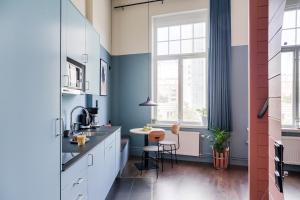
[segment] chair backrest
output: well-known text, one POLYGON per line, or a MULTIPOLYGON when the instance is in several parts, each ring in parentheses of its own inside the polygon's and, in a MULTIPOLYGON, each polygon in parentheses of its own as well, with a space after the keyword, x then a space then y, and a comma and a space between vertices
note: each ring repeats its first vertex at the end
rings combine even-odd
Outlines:
POLYGON ((172 124, 171 131, 172 133, 176 135, 177 135, 177 144, 176 149, 178 150, 180 147, 180 140, 179 136, 180 132, 180 125, 178 124, 174 124, 173 126, 172 124))
POLYGON ((172 133, 176 135, 179 135, 180 131, 180 125, 178 124, 174 124, 173 126, 172 124, 171 131, 172 133))
POLYGON ((150 142, 157 142, 162 141, 165 137, 165 132, 163 131, 151 131, 148 136, 149 143, 150 142))

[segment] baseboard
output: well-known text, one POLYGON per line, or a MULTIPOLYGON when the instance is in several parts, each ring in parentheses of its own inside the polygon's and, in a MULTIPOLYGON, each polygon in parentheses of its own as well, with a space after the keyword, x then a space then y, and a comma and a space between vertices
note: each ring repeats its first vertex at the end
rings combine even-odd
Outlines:
POLYGON ((285 164, 284 166, 284 170, 289 171, 296 172, 300 172, 300 165, 295 165, 285 164))
MULTIPOLYGON (((208 163, 212 163, 212 155, 210 154, 199 155, 198 157, 194 156, 178 155, 178 160, 184 161, 195 162, 208 163)), ((247 158, 235 157, 231 157, 230 162, 231 165, 244 166, 248 166, 248 160, 247 158)), ((137 146, 133 147, 130 147, 130 156, 139 157, 141 156, 142 152, 142 147, 138 147, 137 146)), ((166 157, 167 160, 169 158, 167 154, 166 157)))

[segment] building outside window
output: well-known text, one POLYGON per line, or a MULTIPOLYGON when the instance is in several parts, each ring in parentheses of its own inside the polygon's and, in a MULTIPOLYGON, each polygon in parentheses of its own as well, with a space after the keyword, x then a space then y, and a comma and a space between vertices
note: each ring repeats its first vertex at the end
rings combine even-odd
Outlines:
POLYGON ((153 108, 152 117, 155 123, 167 124, 177 122, 184 124, 190 124, 202 126, 207 126, 207 65, 208 55, 207 51, 208 47, 208 22, 207 24, 208 14, 207 10, 201 10, 192 12, 175 14, 171 15, 154 17, 153 20, 152 46, 153 80, 152 90, 155 101, 160 105, 153 108))
POLYGON ((282 42, 281 65, 281 104, 282 126, 285 128, 294 128, 299 126, 299 74, 300 42, 300 9, 294 6, 290 6, 285 10, 282 31, 282 42))

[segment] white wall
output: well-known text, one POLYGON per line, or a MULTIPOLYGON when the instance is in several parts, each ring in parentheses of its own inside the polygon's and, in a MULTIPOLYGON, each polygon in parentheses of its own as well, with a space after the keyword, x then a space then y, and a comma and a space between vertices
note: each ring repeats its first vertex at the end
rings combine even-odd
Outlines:
MULTIPOLYGON (((118 55, 144 53, 148 53, 147 22, 148 17, 147 4, 125 8, 124 10, 120 9, 112 9, 112 55, 118 55)), ((232 46, 248 45, 248 0, 232 0, 232 46)), ((209 0, 165 0, 163 5, 159 2, 150 4, 150 16, 153 16, 171 13, 201 9, 205 9, 209 10, 209 0)), ((113 0, 113 6, 122 5, 129 3, 140 2, 140 0, 113 0)))
POLYGON ((82 14, 83 15, 85 16, 86 14, 86 1, 84 0, 71 0, 72 2, 82 14))
POLYGON ((232 46, 235 46, 248 45, 248 0, 231 0, 231 16, 232 42, 232 46))
POLYGON ((93 0, 93 24, 96 30, 99 32, 100 36, 100 41, 103 46, 107 51, 111 53, 111 27, 111 4, 111 0, 93 0))
POLYGON ((111 53, 111 0, 72 0, 75 6, 79 9, 82 14, 88 18, 93 25, 94 27, 100 35, 100 42, 103 47, 110 53, 111 53))

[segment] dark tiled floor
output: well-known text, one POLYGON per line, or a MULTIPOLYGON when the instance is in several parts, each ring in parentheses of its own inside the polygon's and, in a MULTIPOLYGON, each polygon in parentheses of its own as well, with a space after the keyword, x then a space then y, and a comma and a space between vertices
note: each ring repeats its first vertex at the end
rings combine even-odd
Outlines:
POLYGON ((143 199, 144 200, 152 200, 153 198, 153 182, 152 178, 118 178, 115 182, 107 198, 107 200, 139 200, 143 199))
POLYGON ((163 173, 159 172, 159 177, 157 180, 155 170, 147 171, 141 176, 139 171, 135 168, 134 163, 138 160, 130 159, 122 175, 122 178, 117 180, 112 188, 108 197, 109 200, 155 200, 237 200, 244 200, 248 199, 248 191, 247 168, 234 166, 226 170, 216 170, 209 164, 185 162, 180 162, 173 167, 168 163, 165 164, 165 168, 163 173), (151 187, 153 187, 153 191, 151 192, 151 187))

